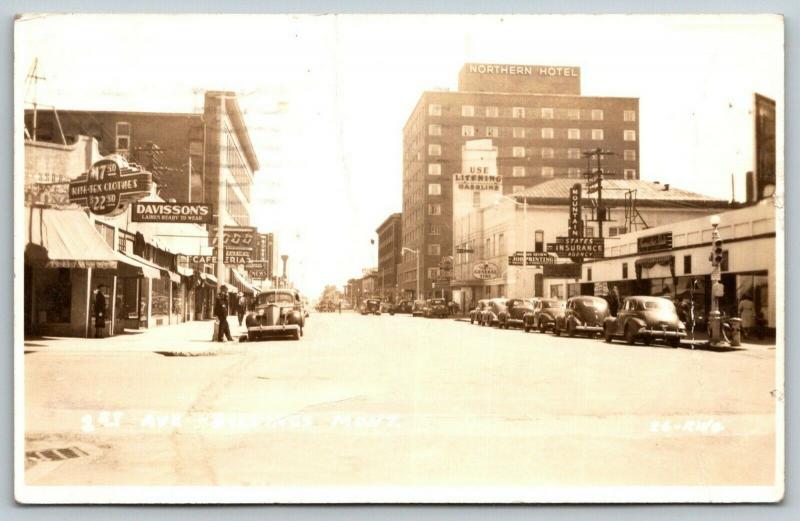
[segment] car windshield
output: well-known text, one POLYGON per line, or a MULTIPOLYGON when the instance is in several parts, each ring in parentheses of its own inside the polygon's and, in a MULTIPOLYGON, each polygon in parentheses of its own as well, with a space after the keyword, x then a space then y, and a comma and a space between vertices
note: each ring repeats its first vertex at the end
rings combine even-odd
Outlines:
POLYGON ((288 293, 266 293, 260 297, 261 303, 293 303, 294 299, 292 295, 288 293))
POLYGON ((443 299, 433 299, 429 302, 433 305, 442 305, 445 303, 443 299))
POLYGON ((564 302, 553 300, 555 301, 544 301, 543 303, 543 307, 546 308, 564 308, 565 305, 564 302))
POLYGON ((647 310, 671 311, 675 311, 675 307, 673 303, 667 300, 650 300, 642 302, 642 304, 644 309, 647 310))
POLYGON ((608 305, 606 301, 601 299, 587 299, 578 301, 578 304, 585 307, 593 307, 598 310, 602 310, 607 309, 608 305))

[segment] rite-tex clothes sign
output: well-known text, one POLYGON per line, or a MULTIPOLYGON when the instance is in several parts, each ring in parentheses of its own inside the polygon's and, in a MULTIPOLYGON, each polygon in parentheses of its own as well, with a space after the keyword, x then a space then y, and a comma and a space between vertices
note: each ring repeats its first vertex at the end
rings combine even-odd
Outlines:
POLYGON ((577 258, 604 258, 604 240, 601 238, 569 237, 556 237, 556 243, 547 243, 547 249, 548 253, 554 253, 560 257, 577 258))
POLYGON ((99 215, 116 215, 123 212, 130 203, 137 201, 148 195, 152 187, 152 175, 135 165, 130 165, 122 156, 112 155, 95 162, 90 169, 69 183, 69 201, 86 207, 93 213, 99 215))
POLYGON ((210 224, 213 212, 211 204, 197 203, 178 203, 156 202, 144 202, 140 201, 133 204, 131 218, 132 222, 180 223, 210 224))

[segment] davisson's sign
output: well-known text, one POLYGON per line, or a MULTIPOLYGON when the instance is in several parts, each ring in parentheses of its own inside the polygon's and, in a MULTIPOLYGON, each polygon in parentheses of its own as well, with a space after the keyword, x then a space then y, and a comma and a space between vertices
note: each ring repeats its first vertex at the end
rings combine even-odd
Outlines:
POLYGON ((130 203, 137 201, 148 195, 152 187, 152 175, 134 164, 130 164, 121 156, 115 154, 104 158, 92 164, 88 172, 84 173, 69 183, 69 202, 87 207, 91 213, 99 215, 116 215, 122 213, 130 203))
POLYGON ((133 203, 131 221, 136 222, 175 223, 186 223, 211 224, 212 215, 213 213, 211 204, 197 203, 140 202, 133 203))

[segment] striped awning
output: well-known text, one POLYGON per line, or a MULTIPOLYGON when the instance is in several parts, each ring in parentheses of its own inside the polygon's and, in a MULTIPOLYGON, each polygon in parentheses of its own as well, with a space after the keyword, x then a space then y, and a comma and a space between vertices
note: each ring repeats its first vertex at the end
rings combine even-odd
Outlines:
POLYGON ((81 210, 70 210, 50 208, 24 207, 25 225, 26 253, 31 252, 30 258, 43 263, 47 268, 117 269, 118 259, 114 251, 99 234, 86 214, 81 210))

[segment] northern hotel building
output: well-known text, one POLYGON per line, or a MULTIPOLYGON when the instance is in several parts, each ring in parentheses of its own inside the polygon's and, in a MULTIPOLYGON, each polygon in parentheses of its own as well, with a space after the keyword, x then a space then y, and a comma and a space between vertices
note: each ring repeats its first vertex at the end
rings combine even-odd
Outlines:
MULTIPOLYGON (((489 138, 498 151, 497 165, 503 193, 517 192, 554 178, 581 178, 588 165, 582 151, 599 148, 616 153, 604 160, 603 169, 626 179, 639 179, 639 98, 581 96, 579 67, 563 66, 476 64, 468 63, 460 70, 458 91, 427 91, 422 94, 404 127, 403 146, 403 245, 420 253, 421 299, 441 292, 441 281, 436 280, 441 259, 453 255, 452 178, 462 170, 462 148, 466 141, 489 138)), ((417 298, 417 264, 414 254, 406 252, 399 266, 399 284, 404 296, 417 298)))

